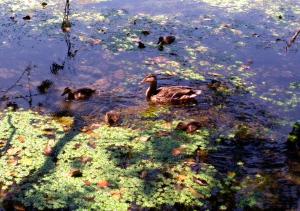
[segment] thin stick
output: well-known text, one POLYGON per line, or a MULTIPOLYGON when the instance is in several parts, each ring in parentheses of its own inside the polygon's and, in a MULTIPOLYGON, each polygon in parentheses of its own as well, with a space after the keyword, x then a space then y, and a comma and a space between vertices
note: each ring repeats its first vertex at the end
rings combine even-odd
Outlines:
POLYGON ((295 32, 295 33, 287 44, 287 46, 286 50, 292 46, 293 45, 300 34, 300 28, 299 30, 295 32))

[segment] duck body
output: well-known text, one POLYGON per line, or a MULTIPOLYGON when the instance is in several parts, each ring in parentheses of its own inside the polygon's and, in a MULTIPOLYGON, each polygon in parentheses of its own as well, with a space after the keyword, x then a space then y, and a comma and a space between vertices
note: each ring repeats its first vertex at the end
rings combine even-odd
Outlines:
POLYGON ((194 90, 193 88, 185 86, 172 86, 162 87, 157 89, 157 79, 155 75, 149 75, 141 82, 145 83, 149 83, 150 85, 146 92, 146 96, 147 100, 153 103, 160 104, 181 104, 193 102, 196 102, 196 97, 201 94, 201 90, 194 90))
POLYGON ((105 116, 104 120, 107 125, 111 126, 115 126, 119 123, 120 123, 121 114, 118 112, 114 111, 110 111, 106 113, 105 116))
POLYGON ((86 100, 90 98, 95 92, 95 90, 93 89, 87 88, 83 88, 73 91, 68 87, 67 87, 64 89, 64 93, 63 91, 62 96, 67 95, 66 99, 69 100, 86 100))
POLYGON ((208 84, 208 88, 212 90, 217 91, 220 86, 221 86, 221 82, 217 80, 213 79, 212 79, 210 83, 208 84))
POLYGON ((172 43, 176 40, 175 36, 168 36, 162 37, 163 36, 159 37, 159 40, 157 44, 160 45, 168 45, 172 43))
POLYGON ((188 133, 193 133, 195 132, 202 127, 202 126, 201 122, 193 121, 191 121, 187 123, 181 122, 177 125, 176 129, 179 130, 184 131, 188 133))

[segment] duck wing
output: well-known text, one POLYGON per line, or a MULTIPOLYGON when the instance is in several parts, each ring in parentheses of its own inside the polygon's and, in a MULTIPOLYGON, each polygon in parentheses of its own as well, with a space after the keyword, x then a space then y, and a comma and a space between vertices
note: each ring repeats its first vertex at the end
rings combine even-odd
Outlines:
POLYGON ((171 86, 167 87, 162 87, 157 90, 156 98, 165 98, 171 100, 177 100, 190 98, 194 98, 198 95, 201 94, 201 90, 194 90, 193 88, 185 86, 171 86))
POLYGON ((92 95, 95 91, 95 90, 88 88, 81 88, 74 92, 74 96, 76 100, 83 100, 87 99, 92 96, 92 95))
POLYGON ((81 88, 79 89, 75 92, 88 93, 93 93, 96 91, 94 89, 88 88, 81 88))

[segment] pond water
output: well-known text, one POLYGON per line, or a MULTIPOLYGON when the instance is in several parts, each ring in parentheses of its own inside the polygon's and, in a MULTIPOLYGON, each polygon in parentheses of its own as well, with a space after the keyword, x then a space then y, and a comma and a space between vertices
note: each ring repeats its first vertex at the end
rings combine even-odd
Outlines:
MULTIPOLYGON (((66 111, 77 116, 84 116, 91 121, 102 119, 105 112, 115 109, 130 113, 149 108, 144 96, 146 87, 139 83, 146 74, 158 73, 161 85, 173 85, 180 84, 203 88, 213 79, 217 79, 240 91, 236 91, 225 99, 214 99, 211 91, 206 90, 196 106, 172 108, 172 113, 160 118, 188 119, 203 115, 211 115, 222 134, 243 122, 250 123, 259 131, 262 127, 275 131, 267 142, 254 140, 239 144, 227 142, 222 143, 218 151, 210 156, 209 161, 223 173, 234 171, 239 172, 242 183, 248 187, 248 191, 260 189, 266 199, 260 208, 300 209, 300 170, 299 161, 288 158, 285 142, 294 122, 300 119, 300 51, 300 38, 287 49, 287 44, 300 26, 300 2, 291 0, 264 1, 204 0, 145 0, 141 1, 129 0, 75 0, 70 2, 68 18, 72 25, 70 32, 63 32, 61 26, 64 19, 65 2, 53 0, 42 6, 40 1, 0 0, 0 105, 3 110, 9 102, 16 102, 20 108, 37 110, 44 113, 54 113, 66 111), (65 87, 79 88, 90 87, 98 91, 91 100, 82 102, 67 102, 61 95, 65 87), (156 44, 159 36, 176 35, 176 42, 159 51, 156 44), (45 80, 51 81, 52 85, 43 95, 37 88, 45 80), (267 178, 268 182, 260 187, 256 187, 261 177, 267 178), (147 46, 143 49, 138 49, 137 41, 141 41, 147 46), (141 31, 147 31, 150 35, 144 35, 141 31), (29 14, 30 20, 23 19, 29 14)), ((237 193, 233 198, 239 198, 237 193)))

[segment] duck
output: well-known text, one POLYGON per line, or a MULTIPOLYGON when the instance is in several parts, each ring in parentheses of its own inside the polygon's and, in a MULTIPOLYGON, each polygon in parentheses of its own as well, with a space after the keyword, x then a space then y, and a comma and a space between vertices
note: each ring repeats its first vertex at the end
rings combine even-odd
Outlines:
POLYGON ((217 80, 213 79, 212 79, 210 83, 207 85, 209 89, 216 91, 217 91, 220 86, 221 86, 221 82, 217 80))
POLYGON ((53 82, 52 81, 47 79, 47 80, 42 81, 42 82, 38 87, 37 85, 37 90, 38 90, 40 94, 44 94, 48 92, 49 89, 53 86, 53 82))
POLYGON ((193 88, 186 86, 169 86, 157 88, 157 79, 156 75, 152 74, 150 74, 143 79, 141 83, 149 83, 150 85, 146 92, 146 97, 147 101, 158 104, 180 104, 193 102, 197 102, 195 98, 203 92, 200 90, 194 90, 193 88))
POLYGON ((176 36, 168 36, 162 37, 163 36, 159 37, 159 40, 157 44, 158 44, 158 49, 159 51, 163 51, 164 49, 164 45, 168 45, 174 42, 176 38, 174 37, 176 36))
POLYGON ((140 41, 138 43, 138 48, 142 49, 146 47, 144 43, 140 41))
POLYGON ((17 103, 15 102, 9 102, 6 104, 6 108, 9 108, 13 111, 15 111, 19 109, 19 107, 17 103))
POLYGON ((172 43, 176 40, 175 36, 173 36, 169 35, 171 36, 166 36, 162 37, 164 36, 159 37, 159 40, 157 44, 160 45, 168 45, 172 43))
POLYGON ((95 92, 96 90, 88 88, 81 88, 77 90, 73 91, 68 87, 67 86, 64 90, 64 91, 61 96, 67 95, 66 99, 69 100, 86 100, 90 98, 95 92))
POLYGON ((202 126, 201 122, 195 121, 191 121, 187 123, 181 122, 180 121, 176 127, 176 130, 179 130, 184 131, 188 133, 193 133, 195 132, 202 127, 202 126))
POLYGON ((104 120, 107 125, 110 126, 115 126, 120 123, 121 113, 116 111, 110 111, 106 113, 105 116, 104 120))

